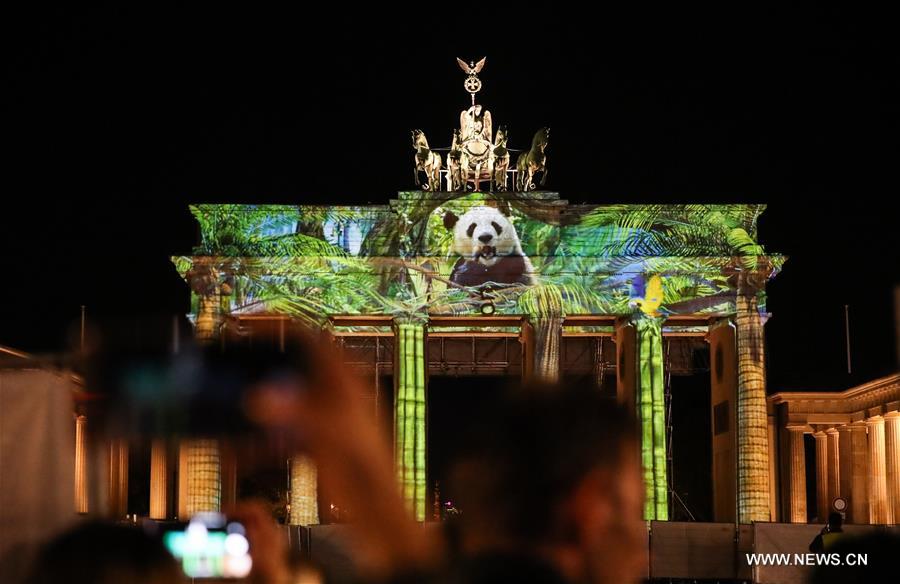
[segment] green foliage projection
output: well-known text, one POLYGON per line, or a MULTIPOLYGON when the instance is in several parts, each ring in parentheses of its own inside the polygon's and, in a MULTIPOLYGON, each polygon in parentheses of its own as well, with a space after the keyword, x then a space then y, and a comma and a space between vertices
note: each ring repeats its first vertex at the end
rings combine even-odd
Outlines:
MULTIPOLYGON (((649 280, 658 275, 663 291, 660 314, 734 313, 738 275, 752 273, 764 282, 780 268, 783 258, 766 256, 756 241, 756 222, 763 205, 626 205, 568 206, 551 193, 530 193, 497 198, 479 192, 452 198, 444 193, 403 193, 390 206, 340 207, 265 205, 195 205, 190 208, 200 226, 201 240, 192 257, 174 258, 177 268, 193 284, 195 316, 200 309, 200 296, 220 293, 222 314, 286 313, 316 324, 329 314, 454 315, 477 314, 486 302, 493 303, 496 314, 637 314, 649 280), (441 222, 446 211, 460 215, 473 207, 494 207, 507 216, 518 233, 522 248, 534 267, 535 287, 497 283, 491 286, 463 287, 451 281, 452 268, 459 258, 452 250, 453 234, 441 222)), ((766 309, 762 286, 758 286, 760 311, 766 309)))

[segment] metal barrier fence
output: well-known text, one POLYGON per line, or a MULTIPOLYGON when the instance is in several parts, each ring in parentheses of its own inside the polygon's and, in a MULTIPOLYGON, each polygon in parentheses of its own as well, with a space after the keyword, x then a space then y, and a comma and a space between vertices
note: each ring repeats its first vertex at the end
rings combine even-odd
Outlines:
MULTIPOLYGON (((820 524, 759 523, 739 526, 729 523, 711 523, 654 521, 647 524, 646 570, 642 577, 651 582, 751 582, 761 584, 795 584, 807 583, 812 566, 788 565, 749 566, 747 554, 807 554, 812 541, 822 528, 820 524)), ((321 525, 308 528, 292 528, 292 534, 303 554, 325 569, 334 581, 351 581, 356 572, 353 561, 355 545, 351 535, 352 529, 346 525, 321 525)), ((844 531, 849 535, 862 535, 887 531, 900 537, 900 526, 879 526, 847 525, 844 531)), ((427 522, 422 529, 440 529, 440 524, 427 522)), ((879 560, 871 557, 870 562, 879 560)))

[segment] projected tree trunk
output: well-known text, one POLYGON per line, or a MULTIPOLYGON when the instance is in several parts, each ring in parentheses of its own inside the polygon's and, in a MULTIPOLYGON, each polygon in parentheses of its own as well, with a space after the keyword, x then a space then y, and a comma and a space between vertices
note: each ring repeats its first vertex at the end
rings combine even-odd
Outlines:
POLYGON ((211 341, 217 336, 222 314, 222 289, 220 281, 220 271, 211 258, 206 258, 196 262, 185 276, 197 298, 197 310, 195 324, 195 338, 202 343, 211 341))
POLYGON ((529 314, 529 322, 533 331, 533 347, 528 351, 531 357, 530 374, 535 381, 553 383, 559 381, 560 363, 560 346, 564 316, 562 292, 557 285, 534 285, 524 293, 518 302, 524 313, 529 314))
POLYGON ((217 333, 217 329, 219 324, 219 317, 221 300, 221 296, 217 289, 211 293, 199 297, 199 306, 196 324, 196 337, 199 342, 207 342, 214 339, 217 333))
POLYGON ((559 361, 560 355, 560 342, 562 327, 562 318, 557 317, 532 318, 534 329, 534 364, 533 375, 536 380, 549 383, 558 382, 560 365, 559 361))
POLYGON ((736 305, 736 319, 738 358, 738 394, 737 398, 738 436, 738 451, 739 519, 741 523, 770 520, 766 399, 764 357, 762 324, 758 308, 757 289, 751 281, 752 272, 743 272, 739 275, 736 305))

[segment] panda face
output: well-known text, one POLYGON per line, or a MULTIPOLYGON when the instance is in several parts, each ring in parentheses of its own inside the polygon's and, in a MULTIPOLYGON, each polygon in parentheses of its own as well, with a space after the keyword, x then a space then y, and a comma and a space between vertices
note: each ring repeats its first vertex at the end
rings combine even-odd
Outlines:
POLYGON ((453 229, 454 235, 453 250, 461 256, 478 262, 486 266, 493 266, 500 258, 513 254, 522 255, 518 237, 512 223, 499 210, 489 207, 476 207, 457 217, 452 214, 445 215, 445 226, 453 229))

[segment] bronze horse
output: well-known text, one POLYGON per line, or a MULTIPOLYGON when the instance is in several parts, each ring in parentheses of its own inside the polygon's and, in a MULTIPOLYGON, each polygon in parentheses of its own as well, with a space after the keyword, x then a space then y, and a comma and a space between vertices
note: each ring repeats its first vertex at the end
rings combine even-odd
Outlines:
POLYGON ((545 151, 549 142, 549 127, 544 127, 537 131, 532 141, 532 145, 529 151, 521 153, 517 159, 516 166, 517 171, 516 184, 517 191, 526 191, 535 189, 533 181, 536 172, 542 172, 540 183, 542 187, 546 182, 547 175, 546 158, 545 151))
POLYGON ((419 129, 411 131, 412 137, 413 147, 416 152, 414 160, 414 173, 416 185, 421 187, 425 190, 431 190, 435 191, 440 190, 440 180, 441 158, 439 154, 431 150, 426 139, 424 132, 419 129), (424 184, 420 181, 419 172, 424 172, 426 176, 426 180, 424 184))

